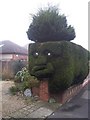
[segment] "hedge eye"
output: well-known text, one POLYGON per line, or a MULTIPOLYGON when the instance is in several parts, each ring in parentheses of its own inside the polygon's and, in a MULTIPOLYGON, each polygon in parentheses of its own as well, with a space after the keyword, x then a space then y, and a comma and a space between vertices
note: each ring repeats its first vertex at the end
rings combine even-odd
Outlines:
POLYGON ((52 52, 48 50, 46 50, 42 53, 46 56, 51 56, 52 54, 52 52))
POLYGON ((50 52, 46 55, 50 56, 52 54, 50 52))
POLYGON ((35 54, 37 57, 39 55, 37 51, 35 54))

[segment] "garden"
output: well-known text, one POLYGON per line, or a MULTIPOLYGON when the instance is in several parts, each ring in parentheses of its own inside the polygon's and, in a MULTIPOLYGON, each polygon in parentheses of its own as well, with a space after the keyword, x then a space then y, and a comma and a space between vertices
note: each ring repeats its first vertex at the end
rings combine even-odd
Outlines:
POLYGON ((14 83, 15 81, 15 87, 11 88, 12 93, 15 94, 18 92, 20 92, 26 95, 29 94, 27 95, 33 96, 34 93, 33 88, 36 88, 38 92, 39 97, 42 98, 42 96, 48 96, 48 98, 44 100, 49 100, 51 96, 57 94, 61 94, 65 91, 71 87, 80 85, 83 83, 89 72, 89 65, 90 55, 89 51, 84 48, 81 46, 72 42, 71 42, 76 36, 74 28, 70 25, 68 25, 66 17, 64 14, 60 14, 59 9, 55 6, 49 6, 49 7, 42 9, 40 9, 37 13, 37 14, 32 15, 32 22, 29 27, 27 33, 28 38, 33 41, 35 42, 31 44, 29 44, 28 61, 28 67, 25 67, 16 73, 14 83))

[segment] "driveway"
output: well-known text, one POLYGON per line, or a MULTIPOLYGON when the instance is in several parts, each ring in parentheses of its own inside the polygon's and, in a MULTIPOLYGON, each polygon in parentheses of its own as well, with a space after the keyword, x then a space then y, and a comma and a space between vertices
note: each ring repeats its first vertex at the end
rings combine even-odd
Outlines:
POLYGON ((40 100, 35 99, 30 97, 31 98, 26 98, 25 96, 21 96, 11 95, 9 89, 12 86, 14 86, 14 82, 10 81, 0 81, 0 117, 3 118, 43 118, 43 119, 45 118, 54 112, 60 105, 61 104, 56 103, 52 104, 54 103, 49 104, 51 103, 44 102, 40 100))

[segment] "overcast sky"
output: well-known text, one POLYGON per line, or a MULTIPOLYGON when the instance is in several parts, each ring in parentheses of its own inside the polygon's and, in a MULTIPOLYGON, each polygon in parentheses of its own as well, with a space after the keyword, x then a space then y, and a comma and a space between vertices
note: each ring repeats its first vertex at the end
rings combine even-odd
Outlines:
POLYGON ((0 0, 0 41, 5 40, 10 40, 22 46, 26 45, 28 43, 32 41, 28 40, 26 32, 27 31, 30 24, 32 20, 30 13, 31 14, 37 13, 37 11, 39 8, 47 6, 47 4, 56 5, 58 5, 59 8, 61 13, 65 14, 66 17, 67 15, 67 20, 68 24, 73 26, 75 29, 76 34, 76 38, 72 41, 82 46, 87 49, 88 49, 88 1, 90 0, 0 0))

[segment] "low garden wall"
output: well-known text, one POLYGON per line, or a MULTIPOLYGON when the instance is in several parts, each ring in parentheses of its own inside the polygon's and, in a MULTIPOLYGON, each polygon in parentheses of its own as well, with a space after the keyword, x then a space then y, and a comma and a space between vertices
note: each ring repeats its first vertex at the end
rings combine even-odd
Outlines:
POLYGON ((55 99, 56 101, 61 103, 62 104, 66 102, 72 98, 74 96, 81 90, 82 86, 82 84, 78 85, 76 85, 69 88, 63 92, 58 94, 51 95, 51 97, 55 99))
POLYGON ((48 88, 48 80, 45 80, 40 82, 40 86, 38 87, 36 87, 32 88, 32 92, 33 96, 37 96, 35 95, 39 96, 40 99, 45 101, 49 101, 50 98, 56 99, 54 100, 60 103, 63 104, 69 100, 79 92, 80 92, 80 91, 82 88, 82 84, 76 85, 73 86, 69 88, 63 92, 61 92, 58 94, 50 94, 48 88))

